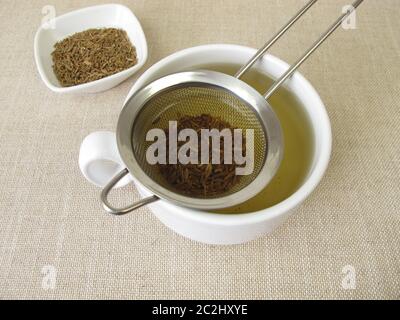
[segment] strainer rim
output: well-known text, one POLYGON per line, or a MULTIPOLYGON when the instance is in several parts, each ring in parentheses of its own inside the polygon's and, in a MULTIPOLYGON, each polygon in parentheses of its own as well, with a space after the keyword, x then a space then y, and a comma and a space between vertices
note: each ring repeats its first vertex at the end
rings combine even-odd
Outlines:
POLYGON ((180 72, 162 77, 141 88, 126 101, 120 115, 117 126, 117 143, 120 155, 124 163, 132 175, 146 188, 160 198, 181 206, 189 207, 203 210, 224 208, 244 202, 254 196, 266 186, 275 174, 280 164, 283 153, 283 140, 282 131, 278 120, 274 112, 266 100, 253 88, 244 82, 229 75, 215 71, 203 70, 180 72), (262 166, 256 178, 243 188, 231 194, 210 199, 189 197, 170 190, 157 183, 147 175, 138 162, 134 154, 132 144, 132 130, 136 118, 147 101, 156 93, 161 92, 175 85, 181 85, 191 83, 202 83, 230 91, 238 98, 246 102, 257 116, 266 135, 268 145, 266 149, 268 150, 262 166))

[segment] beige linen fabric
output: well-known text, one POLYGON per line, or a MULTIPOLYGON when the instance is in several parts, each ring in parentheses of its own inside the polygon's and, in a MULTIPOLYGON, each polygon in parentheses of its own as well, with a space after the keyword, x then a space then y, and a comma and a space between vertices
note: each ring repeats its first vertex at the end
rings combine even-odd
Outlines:
MULTIPOLYGON (((30 1, 0 0, 0 298, 56 298, 122 298, 137 299, 160 298, 229 298, 233 299, 300 298, 400 298, 400 14, 400 0, 366 0, 359 10, 356 30, 338 30, 300 70, 321 94, 332 121, 334 144, 330 166, 320 186, 286 223, 272 234, 247 244, 227 247, 202 245, 178 236, 164 226, 145 208, 125 217, 111 217, 102 211, 99 201, 99 190, 82 177, 78 167, 78 154, 81 141, 89 133, 100 129, 114 130, 122 103, 136 77, 107 92, 89 95, 61 95, 50 92, 40 80, 33 58, 33 38, 42 18, 42 6, 53 4, 58 14, 103 2, 82 0, 30 1), (356 269, 356 287, 353 291, 342 289, 343 267, 349 265, 356 269), (55 289, 45 290, 50 283, 43 276, 56 270, 55 289)), ((180 49, 207 43, 231 43, 259 47, 304 4, 306 0, 185 0, 136 0, 119 2, 128 5, 141 21, 148 39, 150 56, 146 67, 180 49)), ((346 0, 321 0, 270 52, 292 63, 339 14, 346 0)), ((127 204, 137 194, 132 186, 114 193, 114 201, 127 204)))

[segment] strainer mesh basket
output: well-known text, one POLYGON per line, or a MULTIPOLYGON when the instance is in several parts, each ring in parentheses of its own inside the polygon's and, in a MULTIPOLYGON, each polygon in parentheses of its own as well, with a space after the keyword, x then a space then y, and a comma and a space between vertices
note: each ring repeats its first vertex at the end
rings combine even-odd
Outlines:
POLYGON ((229 123, 232 128, 242 129, 244 137, 247 129, 254 129, 254 147, 248 146, 246 152, 254 152, 254 169, 251 174, 238 176, 238 181, 232 188, 213 196, 196 196, 196 198, 217 198, 234 194, 250 184, 258 175, 266 160, 268 141, 265 129, 256 112, 244 101, 232 93, 217 86, 204 86, 204 84, 191 83, 173 87, 154 95, 145 104, 134 121, 132 132, 132 147, 135 158, 143 172, 157 184, 173 192, 187 196, 187 194, 172 186, 160 172, 159 165, 150 165, 146 158, 146 150, 154 141, 146 141, 146 135, 149 130, 157 128, 162 129, 168 128, 170 121, 176 121, 183 116, 198 116, 202 114, 208 114, 229 123))

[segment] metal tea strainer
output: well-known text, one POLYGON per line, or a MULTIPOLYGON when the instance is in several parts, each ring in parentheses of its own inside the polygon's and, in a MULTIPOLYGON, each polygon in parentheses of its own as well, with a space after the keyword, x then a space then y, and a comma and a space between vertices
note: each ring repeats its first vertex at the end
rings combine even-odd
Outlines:
POLYGON ((152 202, 163 199, 178 205, 204 210, 217 209, 233 206, 243 202, 258 194, 270 181, 278 170, 283 152, 283 139, 279 121, 267 100, 297 69, 341 24, 364 0, 358 0, 353 3, 351 10, 341 16, 311 47, 308 51, 275 82, 264 96, 240 79, 243 75, 317 0, 312 0, 307 3, 292 19, 233 76, 218 72, 204 70, 191 72, 180 72, 163 77, 149 84, 134 94, 126 103, 119 117, 117 128, 117 142, 120 155, 127 168, 118 173, 104 188, 101 194, 101 200, 106 211, 118 215, 125 214, 152 202), (153 128, 167 128, 170 120, 177 120, 180 115, 195 115, 208 114, 222 119, 237 128, 254 130, 254 150, 246 150, 254 153, 254 170, 250 175, 241 176, 237 184, 225 192, 212 197, 191 197, 176 190, 166 182, 157 165, 150 165, 146 159, 146 151, 150 143, 146 141, 146 133, 153 128), (128 173, 132 174, 143 186, 154 194, 127 207, 118 209, 111 206, 107 198, 111 189, 128 173))

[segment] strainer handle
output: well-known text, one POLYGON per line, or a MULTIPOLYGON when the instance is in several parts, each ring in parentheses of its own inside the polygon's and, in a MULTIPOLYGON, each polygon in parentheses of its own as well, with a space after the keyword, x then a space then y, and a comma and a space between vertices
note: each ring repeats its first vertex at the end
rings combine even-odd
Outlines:
POLYGON ((111 214, 120 216, 131 212, 143 206, 159 200, 159 198, 154 195, 137 201, 130 205, 126 207, 120 208, 116 208, 111 205, 108 200, 108 195, 112 188, 125 176, 129 173, 128 169, 126 167, 110 180, 110 181, 103 189, 101 193, 101 200, 103 207, 107 212, 111 214))
POLYGON ((259 60, 274 43, 297 21, 301 16, 317 2, 317 0, 311 0, 292 18, 288 22, 288 23, 279 30, 263 47, 259 49, 253 57, 235 74, 235 77, 239 79, 252 67, 255 62, 259 60))
POLYGON ((267 101, 277 89, 290 77, 294 74, 294 73, 308 58, 332 33, 348 18, 364 0, 356 0, 351 6, 351 7, 347 12, 342 14, 320 37, 291 67, 277 80, 275 82, 266 93, 264 96, 267 101))

